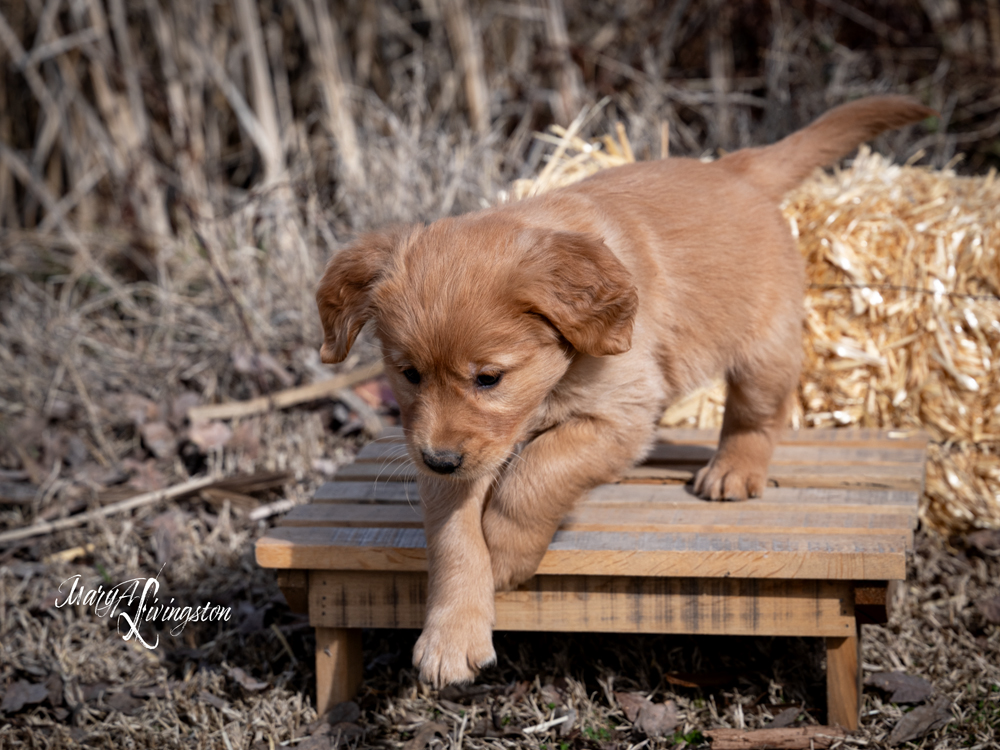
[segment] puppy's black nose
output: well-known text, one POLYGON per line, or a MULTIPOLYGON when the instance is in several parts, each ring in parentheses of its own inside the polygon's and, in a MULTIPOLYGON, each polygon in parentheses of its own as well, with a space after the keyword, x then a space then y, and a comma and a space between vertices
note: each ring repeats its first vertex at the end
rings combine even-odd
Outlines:
POLYGON ((457 470, 462 464, 463 458, 461 454, 449 451, 435 451, 424 449, 422 452, 422 456, 425 463, 431 470, 441 474, 450 474, 457 470))

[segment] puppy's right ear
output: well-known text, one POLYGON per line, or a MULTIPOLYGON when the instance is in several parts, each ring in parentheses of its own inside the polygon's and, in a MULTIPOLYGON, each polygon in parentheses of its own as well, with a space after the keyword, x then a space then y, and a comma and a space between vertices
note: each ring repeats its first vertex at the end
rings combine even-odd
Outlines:
POLYGON ((331 364, 343 361, 363 326, 373 314, 371 296, 372 288, 385 269, 392 254, 404 236, 404 230, 400 228, 369 233, 359 238, 354 244, 340 251, 329 261, 316 293, 316 298, 324 334, 320 355, 322 362, 331 364))

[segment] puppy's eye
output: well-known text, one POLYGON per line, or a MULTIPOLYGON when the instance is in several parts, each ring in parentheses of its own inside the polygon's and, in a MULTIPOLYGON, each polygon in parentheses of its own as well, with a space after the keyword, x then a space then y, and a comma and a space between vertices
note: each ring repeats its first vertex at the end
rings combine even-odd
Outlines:
POLYGON ((402 371, 402 373, 407 380, 412 384, 419 384, 421 380, 421 376, 419 372, 414 368, 410 367, 402 371))
POLYGON ((497 385, 503 377, 503 373, 484 373, 477 376, 476 381, 477 386, 484 388, 491 388, 497 385))

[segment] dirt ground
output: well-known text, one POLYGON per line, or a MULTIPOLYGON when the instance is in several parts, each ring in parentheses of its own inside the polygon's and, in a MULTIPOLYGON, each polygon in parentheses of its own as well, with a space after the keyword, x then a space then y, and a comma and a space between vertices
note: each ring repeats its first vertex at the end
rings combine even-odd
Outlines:
MULTIPOLYGON (((255 566, 252 543, 267 528, 227 501, 218 506, 197 496, 39 539, 4 552, 0 569, 0 684, 4 686, 0 748, 125 747, 269 748, 294 743, 298 748, 359 747, 575 748, 696 747, 707 743, 706 731, 717 727, 764 727, 780 714, 794 725, 824 723, 824 655, 818 639, 496 633, 498 660, 472 687, 437 691, 419 683, 410 662, 416 631, 365 631, 365 676, 356 703, 340 705, 324 720, 315 713, 314 637, 304 617, 290 612, 276 585, 274 573, 255 566), (146 624, 139 631, 147 646, 130 636, 129 624, 101 607, 70 599, 75 576, 87 589, 156 576, 159 599, 193 607, 211 603, 230 608, 228 620, 190 623, 178 634, 146 624), (616 693, 640 693, 655 703, 672 702, 678 724, 665 735, 647 734, 627 719, 616 693), (523 730, 569 714, 569 719, 549 730, 527 735, 523 730), (50 557, 74 548, 79 556, 66 563, 50 557)), ((919 533, 906 587, 896 593, 888 625, 863 627, 864 675, 901 671, 928 681, 930 690, 918 704, 928 706, 943 697, 948 723, 909 746, 928 748, 994 748, 1000 735, 1000 532, 978 532, 951 545, 919 533)), ((865 690, 861 732, 845 741, 846 747, 886 747, 889 734, 913 705, 892 703, 887 693, 870 687, 865 690)))

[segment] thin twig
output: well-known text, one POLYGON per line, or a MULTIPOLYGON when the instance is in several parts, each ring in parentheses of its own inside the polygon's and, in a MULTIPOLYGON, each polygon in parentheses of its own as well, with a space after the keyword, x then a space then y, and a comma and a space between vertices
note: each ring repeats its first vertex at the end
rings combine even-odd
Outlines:
POLYGON ((299 404, 327 397, 341 390, 374 378, 384 371, 384 363, 380 360, 365 367, 320 382, 285 390, 269 395, 248 400, 215 405, 198 406, 189 410, 188 417, 192 423, 216 419, 229 419, 263 413, 276 409, 283 409, 299 404))
POLYGON ((888 284, 866 284, 862 283, 852 284, 843 283, 839 284, 811 283, 808 288, 827 290, 843 290, 860 289, 883 290, 915 293, 931 296, 943 296, 951 298, 969 299, 983 301, 1000 301, 1000 295, 992 294, 977 294, 941 291, 926 288, 888 284))
POLYGON ((6 543, 44 534, 48 534, 82 525, 92 520, 124 512, 155 503, 189 494, 210 486, 220 481, 220 477, 198 477, 169 488, 144 493, 123 501, 95 509, 89 512, 50 522, 35 523, 29 526, 0 533, 0 544, 6 543))

